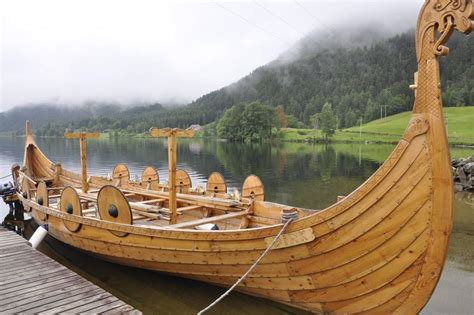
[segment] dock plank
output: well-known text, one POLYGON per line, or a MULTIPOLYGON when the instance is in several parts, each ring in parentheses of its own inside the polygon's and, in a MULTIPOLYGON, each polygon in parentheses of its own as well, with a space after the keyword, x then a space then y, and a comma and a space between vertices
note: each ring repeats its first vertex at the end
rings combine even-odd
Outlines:
MULTIPOLYGON (((68 309, 67 312, 73 313, 76 314, 81 312, 85 312, 100 305, 107 304, 109 300, 106 299, 113 299, 117 300, 117 298, 111 297, 109 297, 103 294, 100 295, 97 295, 86 298, 84 298, 79 301, 81 305, 75 305, 75 306, 68 309)), ((73 303, 69 303, 70 306, 73 303)), ((49 314, 50 310, 48 310, 49 314)))
POLYGON ((141 314, 140 311, 122 301, 110 293, 78 275, 42 253, 31 248, 26 240, 13 232, 0 227, 0 306, 1 312, 20 314, 25 313, 87 313, 125 313, 141 314))
POLYGON ((68 275, 64 276, 60 276, 53 280, 46 283, 42 283, 41 287, 36 285, 32 286, 26 283, 23 287, 20 287, 18 291, 22 292, 19 296, 17 291, 15 291, 5 294, 2 295, 6 300, 12 297, 20 296, 21 297, 27 294, 36 294, 36 291, 40 290, 44 288, 50 288, 55 286, 56 285, 67 285, 70 281, 73 276, 73 275, 68 276, 68 275))
MULTIPOLYGON (((64 305, 73 301, 80 300, 85 296, 87 297, 91 295, 97 294, 98 289, 93 290, 92 291, 90 287, 86 286, 74 290, 55 295, 55 296, 33 301, 32 302, 15 307, 15 313, 22 312, 26 312, 29 314, 38 313, 52 308, 60 305, 64 305)), ((8 309, 7 309, 8 312, 13 311, 8 309)))
POLYGON ((111 310, 122 306, 123 305, 119 302, 121 301, 112 301, 112 302, 100 306, 95 308, 90 309, 86 312, 82 312, 78 314, 89 314, 91 313, 96 314, 104 312, 108 310, 111 310))
POLYGON ((90 290, 88 283, 84 282, 73 284, 70 286, 61 286, 55 289, 51 290, 41 290, 30 296, 26 298, 14 300, 8 303, 3 302, 2 309, 4 310, 15 309, 20 312, 22 307, 31 307, 38 304, 43 305, 42 303, 48 303, 52 298, 56 299, 56 295, 57 296, 65 292, 67 296, 73 294, 77 290, 84 290, 84 292, 90 290))
POLYGON ((12 279, 0 280, 0 288, 3 286, 20 281, 26 281, 31 277, 36 277, 34 278, 47 276, 50 274, 52 274, 65 270, 65 267, 60 265, 54 265, 53 267, 43 272, 39 275, 36 272, 36 274, 32 276, 28 274, 27 275, 21 274, 17 274, 17 276, 12 279))
MULTIPOLYGON (((15 262, 16 271, 19 272, 23 270, 27 270, 37 266, 40 266, 47 262, 40 260, 41 261, 35 260, 30 260, 32 261, 27 261, 15 262)), ((0 278, 1 276, 10 274, 11 272, 8 268, 8 266, 12 263, 8 264, 7 264, 5 269, 3 269, 0 265, 0 278)))
MULTIPOLYGON (((49 314, 53 313, 55 314, 62 313, 66 313, 70 314, 72 313, 76 314, 82 311, 79 309, 82 307, 84 312, 90 313, 90 309, 96 307, 93 305, 99 305, 104 306, 109 304, 109 302, 103 300, 107 299, 111 299, 113 301, 123 305, 123 303, 115 297, 111 295, 111 297, 92 297, 92 300, 89 300, 90 304, 85 304, 86 299, 77 301, 72 303, 68 303, 67 305, 63 305, 40 313, 38 314, 49 314), (94 298, 96 299, 94 303, 94 298)), ((107 309, 111 309, 110 305, 107 309)))
POLYGON ((34 259, 24 250, 29 250, 25 247, 20 249, 16 248, 14 250, 10 250, 10 248, 6 249, 5 254, 9 254, 16 253, 13 255, 5 255, 0 254, 0 258, 2 258, 0 261, 0 265, 2 265, 8 263, 12 261, 20 261, 23 259, 34 259))
POLYGON ((42 273, 44 272, 46 273, 53 270, 61 270, 62 268, 51 262, 44 262, 43 264, 38 267, 34 268, 35 269, 31 268, 20 270, 22 269, 16 269, 15 275, 11 273, 2 277, 2 282, 0 282, 1 283, 8 283, 10 280, 15 282, 21 280, 27 280, 30 276, 34 276, 38 274, 38 273, 42 273), (20 277, 18 274, 21 274, 21 279, 20 277))
POLYGON ((40 278, 33 281, 29 281, 15 284, 7 287, 7 288, 2 291, 2 295, 5 294, 15 293, 30 287, 33 287, 38 288, 44 284, 47 283, 60 279, 68 277, 70 275, 66 270, 62 272, 54 275, 45 280, 44 278, 40 278))
POLYGON ((66 282, 61 282, 55 281, 57 282, 51 285, 49 283, 43 284, 40 286, 37 285, 29 289, 31 290, 23 290, 20 292, 12 292, 16 294, 9 293, 8 297, 5 295, 3 300, 0 301, 0 309, 4 305, 20 300, 29 298, 33 296, 38 296, 41 294, 54 291, 60 289, 68 288, 68 289, 77 284, 83 284, 81 283, 87 284, 83 278, 81 281, 75 282, 70 278, 66 278, 69 280, 66 282))
POLYGON ((136 311, 130 306, 121 306, 107 311, 105 311, 100 314, 121 314, 125 313, 130 314, 138 314, 133 312, 136 311))

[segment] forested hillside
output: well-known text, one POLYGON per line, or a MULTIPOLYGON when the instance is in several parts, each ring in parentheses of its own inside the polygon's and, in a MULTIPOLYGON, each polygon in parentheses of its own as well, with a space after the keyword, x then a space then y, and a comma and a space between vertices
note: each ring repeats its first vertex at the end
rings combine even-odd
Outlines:
POLYGON ((60 104, 53 105, 46 103, 40 104, 32 104, 14 108, 6 112, 0 113, 0 132, 22 130, 26 120, 30 120, 35 126, 43 126, 54 121, 61 125, 71 122, 83 119, 92 119, 118 112, 120 111, 120 107, 118 105, 110 104, 104 104, 90 103, 82 105, 78 107, 68 106, 66 104, 58 105, 60 104))
MULTIPOLYGON (((186 127, 192 124, 208 124, 220 118, 226 109, 236 104, 258 101, 271 107, 283 106, 285 113, 294 116, 302 123, 309 126, 311 116, 320 112, 324 103, 330 103, 337 117, 339 128, 349 127, 357 123, 361 117, 366 122, 379 118, 382 105, 388 115, 410 110, 413 102, 413 94, 408 86, 413 83, 413 74, 416 70, 416 61, 414 32, 409 32, 387 39, 376 39, 370 45, 365 40, 363 45, 333 45, 326 47, 310 36, 299 43, 299 47, 304 47, 299 54, 292 49, 292 54, 283 54, 281 58, 257 69, 236 83, 205 95, 185 107, 165 108, 158 104, 133 108, 126 111, 110 108, 102 109, 98 112, 69 112, 63 109, 63 114, 57 115, 58 109, 49 111, 47 107, 40 114, 29 118, 37 126, 43 125, 37 131, 43 135, 59 135, 67 128, 75 129, 82 128, 99 131, 110 130, 125 130, 129 132, 144 132, 152 126, 161 127, 186 127), (41 117, 48 116, 56 118, 54 124, 41 117)), ((454 35, 448 44, 451 50, 449 57, 443 59, 441 64, 444 105, 449 106, 465 106, 474 105, 474 36, 464 37, 454 35)), ((0 114, 1 131, 22 129, 25 115, 20 115, 21 109, 0 114)))
POLYGON ((96 130, 100 131, 109 130, 119 130, 131 132, 136 132, 136 130, 147 130, 152 123, 160 111, 167 111, 161 104, 145 105, 138 105, 129 107, 125 107, 119 104, 97 103, 96 102, 76 106, 43 104, 38 104, 18 107, 6 112, 0 114, 0 133, 7 134, 11 133, 22 134, 24 131, 24 125, 26 120, 30 121, 36 134, 42 136, 62 136, 66 128, 71 130, 78 129, 96 130))
MULTIPOLYGON (((416 59, 414 33, 410 32, 389 39, 377 42, 370 46, 348 49, 324 50, 311 56, 285 63, 277 61, 256 70, 250 75, 230 86, 208 94, 198 99, 189 106, 188 110, 197 112, 206 117, 205 123, 211 121, 218 117, 224 109, 240 102, 248 102, 259 100, 271 106, 283 105, 287 114, 292 114, 307 125, 312 115, 321 111, 323 105, 327 102, 331 103, 338 117, 339 127, 349 127, 355 124, 359 118, 369 121, 380 117, 380 107, 387 104, 387 115, 409 110, 413 102, 413 94, 409 87, 413 80, 413 75, 416 70, 416 59)), ((474 37, 454 36, 448 46, 452 49, 449 58, 443 58, 441 66, 445 106, 466 106, 474 104, 474 37)))

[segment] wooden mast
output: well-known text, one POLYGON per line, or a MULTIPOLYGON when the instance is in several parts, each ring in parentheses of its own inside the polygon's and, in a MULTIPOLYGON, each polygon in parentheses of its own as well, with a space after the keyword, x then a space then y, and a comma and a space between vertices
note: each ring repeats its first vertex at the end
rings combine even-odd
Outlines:
POLYGON ((100 134, 98 133, 65 133, 64 136, 67 139, 79 139, 80 141, 81 166, 82 182, 82 191, 86 194, 88 190, 87 173, 87 167, 86 144, 86 139, 91 138, 95 138, 95 139, 99 138, 100 134))
POLYGON ((168 160, 169 176, 168 180, 169 196, 169 209, 171 213, 170 224, 177 224, 177 213, 176 190, 176 138, 190 138, 194 137, 194 132, 191 130, 186 130, 174 128, 175 129, 168 128, 162 129, 154 128, 154 127, 150 129, 150 134, 152 138, 167 137, 168 139, 168 160))
POLYGON ((26 137, 31 136, 31 126, 29 121, 27 120, 25 123, 25 135, 26 137))

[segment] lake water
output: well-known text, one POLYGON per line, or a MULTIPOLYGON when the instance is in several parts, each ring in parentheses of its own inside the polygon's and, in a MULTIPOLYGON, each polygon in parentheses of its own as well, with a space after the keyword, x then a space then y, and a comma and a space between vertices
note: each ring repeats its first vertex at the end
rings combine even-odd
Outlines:
MULTIPOLYGON (((230 188, 240 188, 246 176, 252 174, 258 175, 264 183, 266 200, 313 209, 322 209, 334 202, 337 196, 349 194, 372 174, 393 149, 393 145, 364 145, 352 144, 318 145, 288 143, 278 144, 237 144, 205 139, 179 139, 178 144, 178 167, 188 171, 193 181, 193 186, 200 185, 205 186, 206 178, 215 170, 223 174, 230 188)), ((53 240, 48 240, 40 249, 47 254, 146 313, 175 314, 194 314, 219 296, 224 289, 198 282, 111 264, 91 257, 53 240)), ((455 216, 453 232, 444 272, 433 296, 422 314, 472 314, 474 307, 474 196, 467 193, 457 193, 455 200, 455 216)), ((110 174, 115 164, 120 162, 128 165, 133 178, 140 175, 145 166, 154 165, 158 170, 162 182, 167 179, 167 153, 166 140, 121 138, 88 141, 88 173, 106 176, 110 174)), ((291 314, 304 312, 262 299, 252 297, 238 293, 232 293, 210 312, 216 314, 291 314)), ((53 162, 61 161, 64 168, 80 171, 79 146, 78 141, 59 139, 37 139, 38 145, 53 162)), ((0 138, 0 177, 9 173, 12 164, 22 162, 24 138, 0 138)), ((474 150, 464 149, 453 155, 474 155, 474 150)), ((6 214, 7 207, 0 202, 0 218, 6 214)))

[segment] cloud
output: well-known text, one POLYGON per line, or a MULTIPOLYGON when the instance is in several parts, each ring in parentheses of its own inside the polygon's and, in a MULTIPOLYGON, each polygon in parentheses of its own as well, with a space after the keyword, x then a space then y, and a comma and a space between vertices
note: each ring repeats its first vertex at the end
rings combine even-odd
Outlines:
POLYGON ((0 111, 25 103, 44 102, 77 104, 89 100, 128 103, 138 101, 169 101, 188 102, 206 93, 229 84, 276 58, 310 31, 324 31, 343 24, 352 29, 362 22, 386 23, 399 32, 415 26, 416 14, 423 1, 325 1, 305 2, 299 1, 259 2, 205 2, 191 1, 183 2, 115 0, 73 0, 69 1, 55 0, 31 1, 7 0, 0 3, 1 60, 0 93, 0 111))

